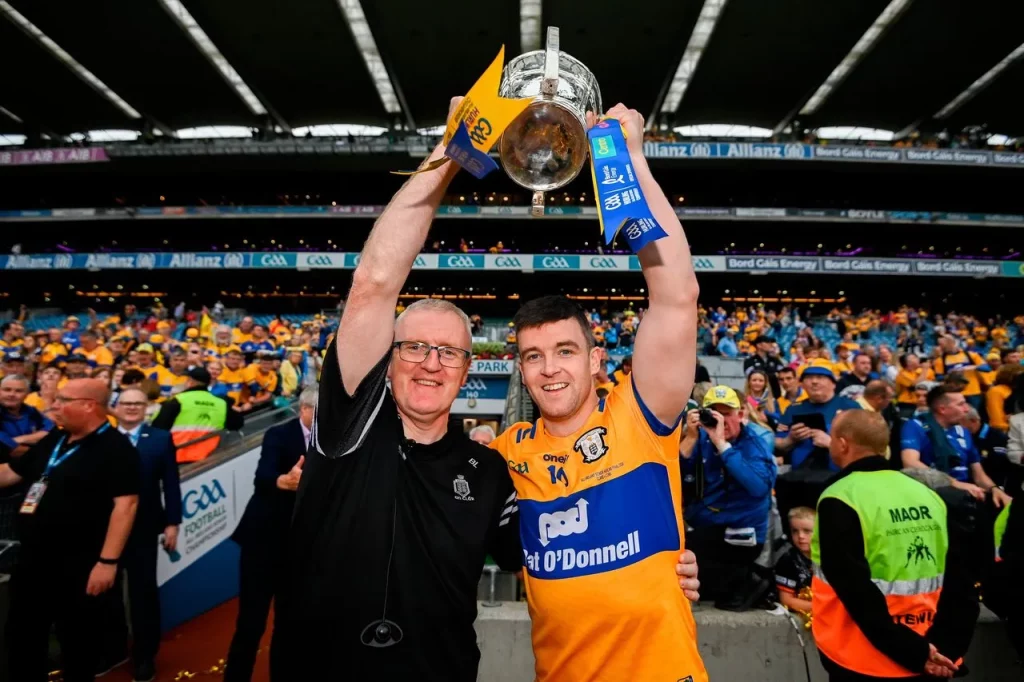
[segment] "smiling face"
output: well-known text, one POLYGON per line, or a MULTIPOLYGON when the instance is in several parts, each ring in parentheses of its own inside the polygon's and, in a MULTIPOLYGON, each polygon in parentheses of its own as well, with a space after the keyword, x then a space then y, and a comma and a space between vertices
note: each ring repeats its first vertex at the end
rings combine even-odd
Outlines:
MULTIPOLYGON (((422 363, 403 359, 396 348, 392 353, 392 359, 388 372, 394 398, 401 413, 421 422, 432 422, 440 418, 445 418, 467 377, 469 369, 468 361, 461 367, 449 367, 442 364, 437 350, 430 350, 422 363)), ((409 310, 400 318, 395 330, 395 341, 414 341, 433 346, 447 346, 471 351, 471 339, 466 324, 456 312, 426 308, 415 310, 409 310)))
POLYGON ((576 414, 584 405, 593 393, 593 378, 600 368, 601 356, 599 349, 590 347, 583 329, 576 319, 565 319, 519 330, 518 339, 523 380, 532 398, 546 421, 564 420, 576 414))

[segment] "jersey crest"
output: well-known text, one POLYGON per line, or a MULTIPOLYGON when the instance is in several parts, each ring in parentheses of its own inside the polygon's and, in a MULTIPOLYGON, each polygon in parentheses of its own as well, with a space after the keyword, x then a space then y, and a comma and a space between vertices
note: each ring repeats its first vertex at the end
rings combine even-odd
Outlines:
POLYGON ((608 448, 603 438, 607 433, 606 427, 600 426, 589 430, 580 436, 577 440, 574 446, 574 451, 581 453, 584 463, 593 463, 597 461, 608 452, 608 448))

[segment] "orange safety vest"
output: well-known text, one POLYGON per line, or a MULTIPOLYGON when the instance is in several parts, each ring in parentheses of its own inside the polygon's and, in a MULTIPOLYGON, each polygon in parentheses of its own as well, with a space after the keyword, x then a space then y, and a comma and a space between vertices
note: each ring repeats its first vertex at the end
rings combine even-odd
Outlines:
MULTIPOLYGON (((850 506, 859 516, 864 537, 865 556, 870 568, 872 581, 885 597, 890 615, 897 622, 924 636, 932 625, 942 589, 948 543, 945 505, 938 495, 920 483, 896 470, 854 472, 842 477, 826 489, 820 499, 835 498, 850 506)), ((812 630, 819 651, 839 666, 859 674, 884 678, 902 678, 920 675, 903 667, 877 650, 856 624, 820 568, 819 528, 816 520, 812 546, 813 575, 812 582, 812 630)))

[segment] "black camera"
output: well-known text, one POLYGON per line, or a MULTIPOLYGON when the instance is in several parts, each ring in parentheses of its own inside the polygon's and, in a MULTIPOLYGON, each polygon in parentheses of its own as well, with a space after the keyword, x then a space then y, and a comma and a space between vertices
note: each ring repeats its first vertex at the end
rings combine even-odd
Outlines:
POLYGON ((717 420, 712 410, 707 408, 705 408, 700 410, 698 415, 699 421, 705 428, 713 429, 717 427, 717 420))

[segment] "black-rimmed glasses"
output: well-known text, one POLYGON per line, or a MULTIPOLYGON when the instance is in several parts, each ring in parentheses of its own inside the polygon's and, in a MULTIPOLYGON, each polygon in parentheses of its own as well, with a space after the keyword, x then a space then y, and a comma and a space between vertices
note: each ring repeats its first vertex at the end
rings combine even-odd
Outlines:
POLYGON ((392 344, 394 348, 398 348, 400 358, 408 362, 420 363, 424 362, 432 351, 437 350, 440 365, 451 368, 463 368, 471 357, 471 352, 461 348, 449 346, 434 346, 423 342, 413 341, 397 341, 392 344))

